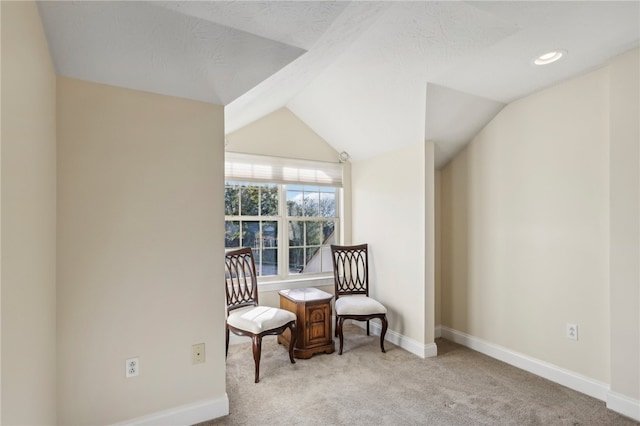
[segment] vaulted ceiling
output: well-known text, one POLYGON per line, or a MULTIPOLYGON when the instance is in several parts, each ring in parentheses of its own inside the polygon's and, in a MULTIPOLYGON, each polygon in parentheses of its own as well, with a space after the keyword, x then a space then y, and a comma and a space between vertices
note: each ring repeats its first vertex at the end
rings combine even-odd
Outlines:
POLYGON ((498 2, 258 1, 178 1, 70 2, 42 1, 39 8, 55 67, 59 75, 95 82, 225 105, 225 128, 228 134, 284 106, 292 111, 338 151, 346 151, 357 161, 427 139, 436 143, 436 165, 443 165, 508 103, 536 91, 603 65, 609 58, 640 45, 640 1, 498 2), (547 66, 534 66, 531 62, 536 55, 559 49, 567 51, 566 58, 547 66))

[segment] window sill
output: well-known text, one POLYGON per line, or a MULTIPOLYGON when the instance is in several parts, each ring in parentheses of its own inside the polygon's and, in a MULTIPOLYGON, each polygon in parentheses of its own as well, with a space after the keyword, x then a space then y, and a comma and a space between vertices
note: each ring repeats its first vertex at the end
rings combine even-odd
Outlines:
POLYGON ((333 286, 333 276, 316 276, 314 277, 300 278, 285 280, 264 282, 258 284, 258 290, 261 292, 276 291, 293 288, 328 286, 333 286))

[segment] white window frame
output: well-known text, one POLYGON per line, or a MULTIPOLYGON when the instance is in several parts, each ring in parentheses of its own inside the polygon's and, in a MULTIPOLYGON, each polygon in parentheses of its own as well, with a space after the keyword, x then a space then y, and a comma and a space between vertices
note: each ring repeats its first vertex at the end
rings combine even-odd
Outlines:
MULTIPOLYGON (((277 248, 278 252, 278 274, 269 276, 259 275, 258 278, 259 284, 268 282, 289 281, 309 280, 316 279, 320 277, 332 277, 331 271, 320 272, 316 273, 302 273, 296 274, 290 273, 289 260, 289 240, 288 227, 289 221, 331 221, 335 222, 334 239, 337 245, 339 243, 341 222, 339 211, 340 213, 341 188, 335 187, 330 187, 335 189, 335 210, 336 216, 331 217, 315 216, 311 217, 299 216, 288 216, 286 197, 287 184, 282 184, 270 183, 278 186, 278 216, 259 216, 225 215, 225 223, 228 221, 249 222, 278 222, 278 244, 277 248)), ((243 184, 259 183, 257 182, 243 182, 231 181, 243 184)), ((225 191, 227 186, 227 182, 231 182, 225 180, 225 191)))
POLYGON ((225 216, 225 222, 229 220, 248 221, 278 221, 278 275, 272 276, 258 276, 260 288, 267 291, 296 287, 324 285, 331 285, 333 276, 331 271, 316 273, 293 274, 289 273, 289 241, 288 230, 289 220, 311 221, 320 220, 335 221, 335 244, 340 244, 341 228, 345 219, 341 217, 342 183, 342 164, 253 155, 227 152, 225 163, 225 188, 227 182, 252 183, 266 183, 278 185, 278 208, 279 216, 225 216), (287 184, 333 187, 336 191, 335 196, 335 217, 318 217, 288 216, 286 197, 287 184))

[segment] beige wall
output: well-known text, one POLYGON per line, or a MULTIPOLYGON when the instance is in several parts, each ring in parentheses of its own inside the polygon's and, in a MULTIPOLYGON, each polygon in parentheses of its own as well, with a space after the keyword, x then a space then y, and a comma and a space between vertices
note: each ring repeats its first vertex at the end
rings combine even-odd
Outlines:
POLYGON ((425 314, 429 307, 425 307, 427 285, 425 275, 426 222, 425 209, 425 143, 417 143, 377 157, 352 164, 353 212, 353 244, 368 243, 370 252, 370 274, 371 296, 381 301, 388 309, 389 330, 422 344, 431 343, 425 341, 425 314))
POLYGON ((609 382, 609 163, 608 71, 604 69, 568 81, 510 104, 474 138, 470 145, 442 170, 442 324, 480 339, 578 373, 605 383, 609 382), (565 326, 567 322, 579 324, 579 341, 565 338, 565 326))
POLYGON ((436 233, 435 229, 436 215, 436 180, 434 156, 435 148, 433 141, 425 141, 424 146, 424 174, 423 178, 424 186, 424 219, 425 223, 424 227, 425 233, 424 242, 425 246, 424 251, 424 316, 423 320, 424 328, 424 336, 421 342, 428 343, 433 343, 435 338, 436 312, 435 304, 436 302, 436 261, 438 260, 436 252, 436 233))
POLYGON ((611 206, 610 250, 611 374, 611 391, 640 400, 640 207, 640 128, 639 119, 640 115, 639 98, 640 91, 639 50, 637 49, 615 59, 610 66, 610 184, 611 206))
POLYGON ((441 317, 441 252, 442 243, 441 240, 442 235, 441 216, 441 174, 440 170, 435 170, 435 181, 434 210, 435 243, 434 250, 434 269, 435 273, 434 294, 435 301, 434 312, 434 320, 435 326, 440 326, 442 322, 441 317))
POLYGON ((223 273, 223 107, 58 77, 58 246, 58 424, 108 424, 200 401, 225 397, 224 322, 224 289, 217 284, 223 273), (191 345, 201 342, 207 344, 206 364, 191 364, 191 345), (140 357, 140 377, 126 379, 124 373, 125 358, 140 357))
POLYGON ((2 107, 1 137, 2 143, 1 183, 2 205, 1 221, 2 269, 1 289, 2 345, 2 400, 1 423, 5 425, 25 424, 40 425, 56 423, 56 281, 56 114, 55 109, 56 79, 35 2, 3 2, 1 3, 2 59, 1 101, 2 107))
POLYGON ((338 162, 338 153, 324 140, 287 108, 282 108, 234 132, 227 135, 227 151, 237 152, 321 161, 338 162))

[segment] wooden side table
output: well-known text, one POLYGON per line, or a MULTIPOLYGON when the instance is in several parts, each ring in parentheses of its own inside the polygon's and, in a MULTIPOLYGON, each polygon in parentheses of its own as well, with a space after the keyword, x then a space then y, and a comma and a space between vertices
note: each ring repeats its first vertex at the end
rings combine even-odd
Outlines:
MULTIPOLYGON (((318 289, 310 287, 283 290, 279 291, 280 299, 280 308, 296 313, 297 319, 297 338, 294 353, 295 358, 307 359, 317 353, 323 352, 329 354, 335 352, 332 332, 331 311, 331 301, 333 295, 318 289)), ((288 329, 278 337, 278 342, 288 347, 290 339, 290 332, 288 329)))

